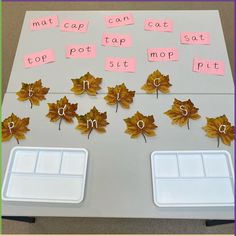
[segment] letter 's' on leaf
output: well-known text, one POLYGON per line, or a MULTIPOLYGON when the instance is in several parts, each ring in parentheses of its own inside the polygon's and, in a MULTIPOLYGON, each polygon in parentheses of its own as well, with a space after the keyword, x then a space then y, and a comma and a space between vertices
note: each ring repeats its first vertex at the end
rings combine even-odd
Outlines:
POLYGON ((232 126, 227 117, 225 116, 227 115, 223 115, 215 118, 206 118, 207 120, 207 124, 203 128, 206 133, 207 136, 211 138, 217 138, 218 144, 217 146, 219 147, 220 140, 225 144, 229 146, 231 145, 231 141, 235 140, 234 139, 235 133, 234 126, 232 126))
POLYGON ((80 130, 82 134, 88 134, 88 139, 89 139, 91 132, 94 130, 98 131, 100 133, 105 133, 106 131, 105 127, 109 124, 107 121, 107 114, 106 112, 102 113, 98 111, 96 107, 94 106, 89 112, 84 115, 77 115, 76 117, 78 121, 78 127, 77 125, 76 129, 80 130))
POLYGON ((8 141, 12 138, 14 137, 19 145, 19 140, 25 139, 25 133, 30 130, 27 126, 28 126, 30 118, 22 118, 22 119, 18 117, 13 113, 11 115, 2 122, 2 142, 8 141))
POLYGON ((156 134, 154 130, 159 126, 157 126, 155 125, 155 121, 153 115, 149 116, 146 116, 137 111, 135 115, 129 118, 124 119, 125 122, 127 126, 127 128, 124 132, 132 136, 130 137, 132 138, 136 138, 142 135, 145 141, 147 143, 146 136, 155 136, 156 134))
POLYGON ((196 120, 200 118, 201 117, 198 113, 198 111, 199 109, 195 107, 191 100, 189 99, 186 101, 181 101, 177 99, 175 99, 171 109, 167 111, 164 113, 172 119, 172 124, 175 124, 181 126, 181 127, 187 124, 189 130, 189 120, 191 119, 196 120))
POLYGON ((68 123, 72 123, 73 122, 73 118, 76 116, 76 112, 78 104, 77 103, 73 104, 69 103, 67 97, 65 96, 59 100, 56 101, 56 103, 48 103, 49 111, 49 113, 45 116, 49 117, 51 122, 57 122, 59 119, 59 131, 60 129, 60 128, 62 120, 64 120, 68 123))
POLYGON ((26 83, 22 83, 22 86, 20 90, 15 94, 18 96, 18 100, 21 101, 29 101, 31 105, 31 109, 33 105, 35 105, 39 106, 41 101, 46 99, 45 96, 48 92, 49 90, 50 89, 42 86, 42 81, 40 80, 28 84, 26 83))
POLYGON ((75 79, 72 79, 73 85, 73 86, 71 89, 76 95, 80 95, 86 92, 89 95, 96 96, 97 92, 97 91, 101 89, 100 85, 102 81, 102 78, 96 78, 88 72, 87 73, 79 78, 75 79))

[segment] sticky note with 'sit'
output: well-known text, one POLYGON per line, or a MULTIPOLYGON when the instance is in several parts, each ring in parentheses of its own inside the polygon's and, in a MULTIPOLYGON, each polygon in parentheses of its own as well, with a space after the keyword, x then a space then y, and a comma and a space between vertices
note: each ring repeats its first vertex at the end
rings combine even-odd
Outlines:
POLYGON ((136 62, 135 58, 129 58, 111 57, 107 57, 105 61, 105 70, 109 71, 118 72, 135 72, 136 66, 136 62))

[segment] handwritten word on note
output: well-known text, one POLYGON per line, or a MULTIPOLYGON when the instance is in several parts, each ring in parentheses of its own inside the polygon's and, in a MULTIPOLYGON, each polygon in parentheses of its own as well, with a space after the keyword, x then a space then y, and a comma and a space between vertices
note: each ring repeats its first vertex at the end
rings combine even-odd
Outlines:
POLYGON ((24 64, 26 68, 29 68, 38 66, 44 64, 50 63, 55 61, 55 55, 52 49, 49 49, 42 51, 31 54, 25 55, 24 58, 24 64))
POLYGON ((123 58, 111 57, 107 57, 105 61, 105 70, 109 71, 120 72, 135 72, 136 62, 134 58, 123 58))
POLYGON ((71 20, 63 20, 61 24, 61 31, 66 32, 86 32, 88 28, 88 21, 84 20, 85 21, 71 20))
POLYGON ((222 75, 224 75, 224 62, 222 61, 211 60, 205 59, 194 58, 193 63, 193 71, 196 72, 211 74, 222 75))
POLYGON ((150 19, 146 19, 144 25, 144 29, 148 31, 156 31, 165 32, 169 32, 173 31, 173 22, 170 20, 160 20, 150 19))
POLYGON ((131 37, 128 35, 112 34, 103 34, 102 39, 102 45, 106 46, 121 47, 130 47, 132 42, 131 37))
POLYGON ((66 57, 69 58, 95 58, 96 56, 96 46, 94 45, 68 45, 66 48, 66 57))
POLYGON ((180 42, 183 44, 196 44, 194 45, 199 44, 210 44, 210 36, 208 32, 181 32, 180 37, 180 42))
POLYGON ((134 24, 134 19, 132 14, 130 13, 126 13, 124 14, 117 15, 111 16, 107 16, 106 15, 105 20, 107 27, 115 27, 127 25, 134 24))
POLYGON ((58 17, 56 16, 49 16, 51 17, 46 17, 42 18, 32 19, 30 22, 30 29, 34 31, 36 30, 40 30, 44 29, 53 28, 58 26, 58 17))
POLYGON ((173 61, 178 60, 178 52, 176 48, 149 48, 148 51, 148 60, 151 61, 173 61))

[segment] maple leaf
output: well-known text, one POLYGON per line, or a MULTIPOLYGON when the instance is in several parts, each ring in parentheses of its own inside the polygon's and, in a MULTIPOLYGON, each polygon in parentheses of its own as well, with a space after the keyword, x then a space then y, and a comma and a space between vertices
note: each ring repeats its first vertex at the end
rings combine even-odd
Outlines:
POLYGON ((157 70, 148 76, 146 83, 140 88, 146 91, 148 93, 156 93, 158 99, 158 93, 159 91, 163 93, 169 93, 169 87, 173 85, 169 83, 169 75, 163 76, 165 75, 161 74, 159 70, 157 70))
POLYGON ((78 125, 76 128, 76 129, 80 130, 82 134, 88 134, 88 139, 89 139, 91 132, 94 130, 99 131, 97 132, 102 133, 106 132, 106 131, 105 127, 109 124, 106 119, 107 119, 107 114, 106 112, 102 113, 98 111, 96 107, 94 106, 89 112, 84 115, 77 115, 78 125))
POLYGON ((217 148, 218 146, 219 148, 220 141, 221 139, 223 143, 230 146, 231 145, 231 141, 234 140, 235 131, 234 128, 228 120, 229 119, 225 116, 227 115, 223 115, 215 118, 206 118, 207 120, 207 124, 203 128, 205 131, 207 136, 211 138, 217 138, 218 142, 217 148))
POLYGON ((30 130, 27 126, 28 126, 30 118, 22 118, 22 119, 18 117, 13 113, 11 115, 2 122, 2 142, 8 141, 13 137, 15 137, 16 140, 19 145, 19 140, 25 139, 25 133, 30 130))
POLYGON ((183 126, 187 124, 189 130, 189 120, 191 119, 195 120, 200 118, 201 117, 198 113, 198 111, 199 109, 195 107, 191 100, 189 99, 186 101, 181 101, 177 99, 175 99, 171 109, 167 111, 164 113, 172 119, 172 124, 176 124, 180 126, 183 126))
POLYGON ((89 95, 95 96, 97 93, 97 91, 101 89, 100 85, 102 81, 102 78, 96 78, 88 72, 86 74, 82 76, 78 79, 73 79, 72 78, 73 86, 71 90, 72 91, 77 95, 80 95, 84 93, 85 92, 89 95))
POLYGON ((118 104, 119 104, 124 108, 129 108, 129 105, 133 102, 133 98, 135 94, 135 91, 129 91, 126 87, 124 83, 120 84, 122 85, 117 85, 114 87, 108 87, 108 91, 107 95, 103 98, 107 101, 107 104, 112 105, 116 105, 116 113, 118 109, 118 104))
POLYGON ((63 119, 67 122, 70 123, 74 122, 73 121, 73 119, 76 115, 76 112, 78 104, 77 103, 73 104, 69 103, 67 97, 65 96, 59 100, 56 101, 56 103, 48 103, 49 111, 49 113, 45 116, 49 117, 51 122, 55 122, 59 120, 59 130, 61 130, 61 123, 63 119))
POLYGON ((145 135, 150 136, 155 136, 156 134, 154 130, 154 129, 158 128, 157 127, 154 122, 155 122, 153 115, 149 116, 145 116, 139 112, 137 111, 135 115, 129 118, 124 119, 125 123, 126 121, 127 128, 124 132, 131 135, 131 138, 136 138, 142 135, 145 141, 145 143, 147 142, 146 137, 145 135))
POLYGON ((50 88, 43 87, 42 84, 41 80, 38 80, 33 83, 28 83, 30 84, 24 83, 22 83, 22 86, 20 90, 15 94, 18 95, 18 100, 20 101, 24 101, 28 100, 30 102, 31 106, 32 109, 33 105, 39 105, 41 101, 46 99, 45 96, 48 93, 49 89, 50 88))

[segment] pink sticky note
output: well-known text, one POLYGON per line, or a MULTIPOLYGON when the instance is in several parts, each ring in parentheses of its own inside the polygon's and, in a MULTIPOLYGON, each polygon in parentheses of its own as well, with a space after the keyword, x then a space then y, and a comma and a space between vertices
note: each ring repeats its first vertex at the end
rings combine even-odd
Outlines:
POLYGON ((196 72, 209 74, 224 75, 224 63, 223 61, 213 60, 204 59, 194 58, 193 63, 193 71, 196 72))
POLYGON ((44 64, 50 63, 55 61, 55 55, 52 49, 48 49, 46 50, 30 54, 24 56, 24 64, 26 68, 29 68, 38 66, 44 64))
POLYGON ((96 56, 96 46, 94 45, 68 45, 66 48, 66 57, 69 58, 95 58, 96 56))
POLYGON ((180 37, 180 42, 183 44, 194 44, 192 45, 201 44, 210 44, 210 36, 208 32, 181 32, 180 37))
POLYGON ((109 71, 120 72, 135 72, 136 62, 134 58, 123 58, 111 57, 107 57, 105 61, 105 70, 109 71))
POLYGON ((127 13, 123 14, 110 16, 106 16, 105 19, 105 20, 107 27, 115 27, 127 25, 134 24, 134 19, 132 14, 130 13, 127 13))
POLYGON ((176 48, 150 48, 147 50, 148 56, 148 61, 173 61, 178 60, 178 52, 176 48))
POLYGON ((132 42, 131 37, 129 35, 113 34, 103 34, 102 39, 102 45, 106 46, 121 47, 130 47, 132 42))
POLYGON ((42 18, 32 19, 30 22, 30 29, 34 31, 39 30, 51 28, 53 28, 58 26, 58 17, 56 16, 49 16, 51 17, 46 17, 42 18))
POLYGON ((66 32, 86 32, 88 28, 88 21, 86 20, 81 21, 77 20, 63 20, 60 27, 61 29, 61 31, 66 32))
POLYGON ((172 32, 173 30, 173 21, 168 19, 166 20, 160 20, 150 19, 146 19, 144 23, 144 29, 148 31, 153 31, 168 32, 172 32))

